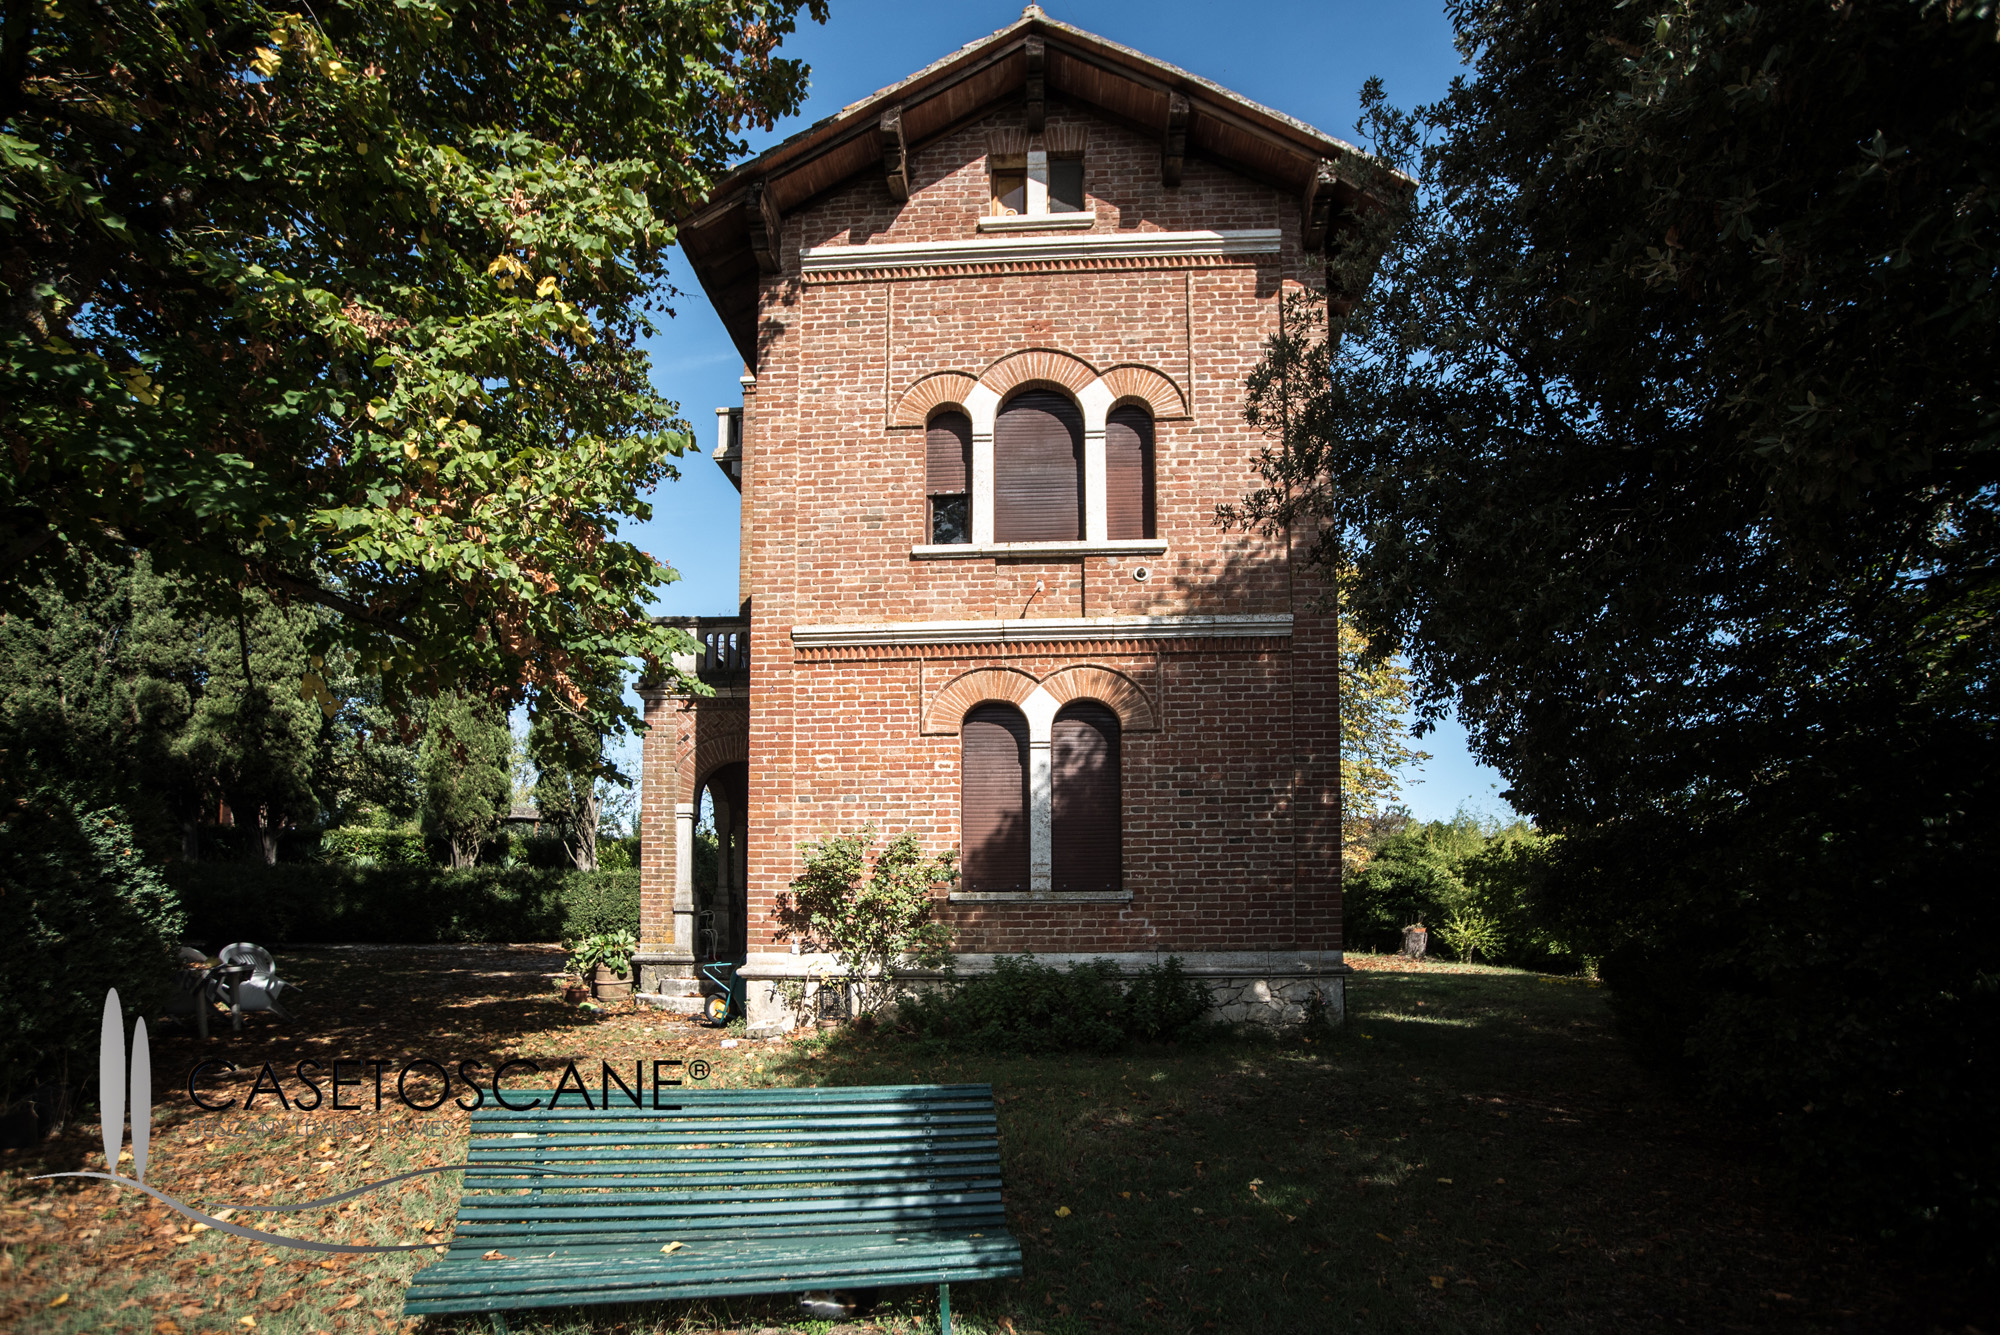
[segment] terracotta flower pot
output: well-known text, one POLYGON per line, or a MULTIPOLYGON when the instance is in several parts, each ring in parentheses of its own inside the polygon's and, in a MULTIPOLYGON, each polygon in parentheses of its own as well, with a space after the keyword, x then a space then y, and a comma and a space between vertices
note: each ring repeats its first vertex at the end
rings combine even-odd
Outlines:
POLYGON ((572 1006, 579 1004, 589 993, 589 988, 578 982, 570 982, 565 985, 562 992, 562 998, 565 1003, 572 1006))
POLYGON ((592 996, 600 1000, 624 1000, 630 997, 632 990, 632 978, 629 972, 622 978, 609 969, 601 966, 594 970, 591 983, 592 996))

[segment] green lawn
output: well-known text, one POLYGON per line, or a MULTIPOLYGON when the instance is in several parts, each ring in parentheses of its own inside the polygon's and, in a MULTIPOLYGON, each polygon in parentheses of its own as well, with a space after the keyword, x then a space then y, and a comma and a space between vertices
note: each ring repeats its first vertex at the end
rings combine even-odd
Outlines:
MULTIPOLYGON (((1789 1216, 1757 1180, 1756 1159, 1633 1067, 1611 1035, 1603 995, 1589 984, 1500 970, 1434 966, 1408 972, 1369 958, 1351 983, 1349 1026, 1322 1039, 1249 1037, 1110 1057, 998 1058, 931 1051, 892 1035, 833 1035, 720 1049, 715 1034, 635 1013, 591 1023, 555 1002, 534 955, 432 965, 398 1005, 383 996, 417 957, 388 952, 287 959, 317 1004, 294 1033, 266 1023, 218 1040, 202 1053, 278 1060, 333 1045, 354 1053, 429 1050, 441 1033, 453 1052, 598 1058, 701 1049, 723 1084, 989 1081, 997 1088, 1010 1213, 1025 1250, 1025 1275, 1015 1282, 954 1288, 955 1327, 967 1332, 1247 1331, 1922 1330, 1866 1254, 1789 1216)), ((174 1237, 167 1218, 109 1190, 24 1182, 29 1173, 83 1164, 96 1140, 82 1127, 54 1147, 0 1160, 5 1219, 0 1326, 31 1331, 245 1331, 400 1329, 400 1282, 420 1261, 404 1257, 336 1263, 332 1270, 215 1234, 174 1237)), ((164 1117, 154 1183, 196 1202, 295 1196, 303 1186, 356 1183, 463 1146, 463 1119, 403 1114, 262 1128, 227 1117, 195 1117, 164 1086, 194 1060, 194 1040, 168 1037, 155 1046, 164 1117)), ((515 1331, 825 1330, 776 1300, 516 1315, 515 1331)), ((290 1225, 320 1238, 408 1240, 427 1219, 448 1225, 456 1187, 435 1179, 290 1225)), ((881 1330, 935 1329, 934 1291, 894 1293, 873 1321, 881 1330)), ((421 1329, 482 1330, 483 1321, 432 1321, 421 1329)))

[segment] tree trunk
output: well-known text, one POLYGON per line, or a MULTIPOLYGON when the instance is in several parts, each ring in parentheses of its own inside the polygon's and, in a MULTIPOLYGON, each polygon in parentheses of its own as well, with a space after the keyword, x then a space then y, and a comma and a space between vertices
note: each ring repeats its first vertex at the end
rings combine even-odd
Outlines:
POLYGON ((469 842, 455 832, 450 838, 450 848, 451 864, 453 869, 464 869, 476 865, 478 846, 476 839, 469 842))
POLYGON ((278 841, 278 832, 268 805, 260 805, 257 809, 257 817, 252 833, 254 846, 264 866, 273 866, 277 863, 278 841))
POLYGON ((597 845, 597 827, 601 804, 593 782, 587 793, 578 804, 576 838, 572 855, 576 870, 595 872, 598 868, 597 845))

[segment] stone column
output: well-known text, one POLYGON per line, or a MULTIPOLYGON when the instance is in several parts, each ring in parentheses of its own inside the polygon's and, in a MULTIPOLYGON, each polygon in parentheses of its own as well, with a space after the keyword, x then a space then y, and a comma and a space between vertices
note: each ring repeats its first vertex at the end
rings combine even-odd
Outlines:
POLYGON ((690 972, 694 961, 694 939, 695 905, 693 883, 693 855, 696 808, 693 803, 676 803, 674 808, 676 835, 674 873, 674 941, 667 951, 670 965, 687 967, 690 972))

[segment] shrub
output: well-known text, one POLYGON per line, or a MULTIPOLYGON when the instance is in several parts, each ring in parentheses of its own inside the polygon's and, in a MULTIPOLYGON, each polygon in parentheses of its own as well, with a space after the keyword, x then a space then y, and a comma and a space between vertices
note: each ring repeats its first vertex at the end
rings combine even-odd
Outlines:
POLYGON ((598 865, 601 871, 637 871, 640 864, 640 839, 637 835, 624 837, 600 837, 597 846, 598 865))
POLYGON ((1134 1040, 1169 1041, 1190 1035, 1210 1008, 1207 990, 1186 975, 1177 956, 1126 979, 1112 961, 1098 960, 1059 969, 1028 956, 997 956, 992 973, 961 979, 952 977, 941 987, 905 1000, 900 1011, 904 1024, 918 1034, 976 1050, 1035 1054, 1068 1051, 1114 1052, 1134 1040))
POLYGON ((321 836, 319 845, 321 861, 331 864, 349 866, 398 866, 417 867, 431 865, 426 838, 416 825, 399 827, 345 826, 325 830, 321 836))
POLYGON ((638 873, 585 873, 518 868, 478 867, 457 870, 404 866, 257 866, 246 864, 195 864, 170 867, 169 875, 187 907, 193 939, 211 946, 247 939, 266 944, 285 942, 355 942, 394 943, 550 941, 605 932, 638 931, 638 873))
POLYGON ((950 928, 934 920, 933 888, 955 879, 955 853, 948 851, 936 858, 925 857, 913 835, 905 833, 890 841, 867 867, 875 832, 871 825, 857 834, 832 836, 801 846, 805 867, 778 901, 779 920, 805 947, 833 953, 852 988, 858 1015, 871 1016, 902 995, 898 972, 906 963, 933 968, 949 962, 950 928))
POLYGON ((639 874, 635 871, 601 871, 596 873, 565 873, 563 894, 564 918, 563 939, 571 939, 624 932, 636 936, 639 929, 639 874))
POLYGON ((185 917, 175 896, 158 871, 144 862, 124 813, 75 796, 44 790, 11 797, 0 813, 0 901, 8 906, 8 930, 0 935, 0 972, 9 982, 0 992, 0 1103, 49 1080, 75 1086, 94 1070, 106 985, 116 984, 128 1013, 156 1013, 167 997, 185 917))

